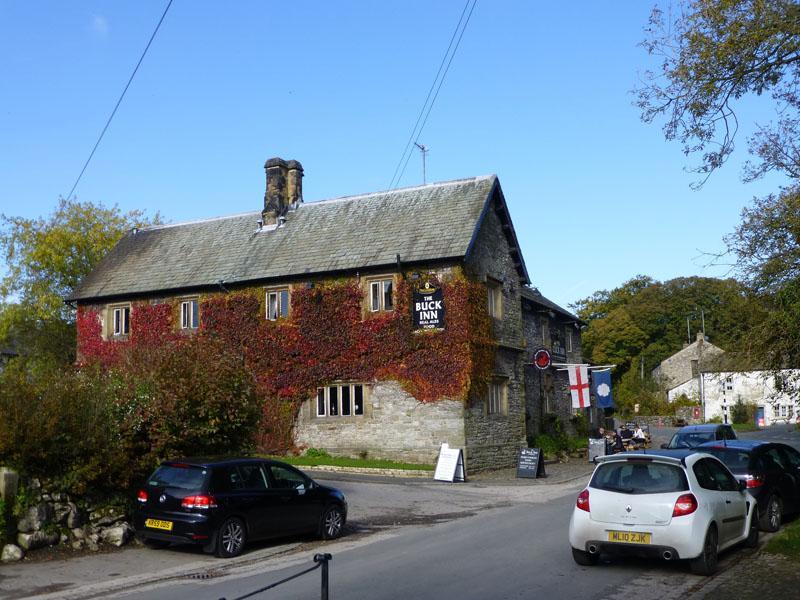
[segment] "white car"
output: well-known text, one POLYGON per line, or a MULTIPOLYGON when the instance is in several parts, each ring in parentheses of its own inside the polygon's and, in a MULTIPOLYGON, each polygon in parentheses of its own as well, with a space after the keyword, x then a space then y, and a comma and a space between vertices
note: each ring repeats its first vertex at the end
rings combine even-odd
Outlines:
POLYGON ((710 576, 716 569, 718 553, 739 543, 752 547, 757 547, 759 534, 756 500, 717 458, 707 454, 681 450, 649 450, 596 457, 597 465, 588 486, 579 494, 569 525, 569 538, 575 562, 585 566, 596 564, 601 554, 621 554, 672 560, 689 559, 693 573, 710 576))

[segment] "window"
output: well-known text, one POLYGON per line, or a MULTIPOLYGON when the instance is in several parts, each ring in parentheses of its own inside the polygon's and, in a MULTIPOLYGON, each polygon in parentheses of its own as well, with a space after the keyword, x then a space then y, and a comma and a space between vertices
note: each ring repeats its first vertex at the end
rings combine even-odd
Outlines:
POLYGON ((181 304, 181 329, 198 329, 198 300, 196 299, 183 301, 181 304))
POLYGON ((568 352, 572 352, 573 350, 573 342, 572 331, 568 329, 565 332, 565 341, 566 351, 568 352))
POLYGON ((545 317, 541 317, 540 320, 541 337, 541 341, 542 345, 546 346, 550 346, 550 340, 549 331, 550 329, 549 324, 549 320, 545 317))
POLYGON ((507 386, 505 381, 501 380, 495 380, 488 385, 486 404, 486 412, 490 415, 502 415, 507 414, 507 386))
POLYGON ((393 311, 393 280, 390 279, 375 281, 370 282, 370 312, 393 311))
POLYGON ((316 416, 321 417, 354 416, 364 416, 364 386, 360 384, 336 384, 317 388, 317 401, 316 416))
POLYGON ((488 306, 488 313, 495 318, 502 318, 502 287, 499 281, 489 279, 486 283, 487 288, 488 306))
POLYGON ((289 315, 289 289, 279 289, 281 290, 268 291, 266 295, 266 319, 274 321, 280 318, 287 318, 289 315))
POLYGON ((727 377, 726 380, 726 388, 728 391, 732 391, 733 389, 733 378, 731 377, 727 377))
POLYGON ((118 336, 130 334, 130 307, 123 307, 121 308, 117 308, 113 310, 113 335, 118 336))

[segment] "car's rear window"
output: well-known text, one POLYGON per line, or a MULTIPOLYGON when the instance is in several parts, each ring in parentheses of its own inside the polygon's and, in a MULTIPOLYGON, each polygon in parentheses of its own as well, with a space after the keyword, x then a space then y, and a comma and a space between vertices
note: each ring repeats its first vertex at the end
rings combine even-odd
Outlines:
POLYGON ((732 473, 742 473, 748 471, 750 460, 750 453, 745 451, 731 448, 701 448, 702 452, 707 452, 719 458, 732 473))
POLYGON ((148 480, 148 485, 154 486, 176 488, 190 490, 197 490, 202 489, 207 476, 208 470, 203 467, 160 465, 148 480))
POLYGON ((599 464, 590 483, 590 487, 604 490, 635 494, 645 494, 675 492, 688 490, 688 484, 685 473, 680 467, 670 464, 648 461, 624 461, 599 464))
POLYGON ((670 448, 693 447, 703 443, 715 440, 715 432, 691 432, 693 433, 676 434, 670 444, 670 448))

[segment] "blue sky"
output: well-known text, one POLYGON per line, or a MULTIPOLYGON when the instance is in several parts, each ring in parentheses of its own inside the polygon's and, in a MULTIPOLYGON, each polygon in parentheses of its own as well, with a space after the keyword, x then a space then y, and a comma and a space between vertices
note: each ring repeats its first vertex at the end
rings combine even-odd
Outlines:
MULTIPOLYGON (((726 276, 727 267, 707 267, 705 254, 723 250, 722 236, 733 231, 751 198, 777 190, 778 178, 742 185, 739 166, 746 157, 745 137, 756 120, 764 124, 775 116, 767 101, 753 101, 742 107, 742 130, 735 159, 698 191, 689 189, 696 177, 683 169, 696 161, 683 155, 680 144, 665 142, 660 126, 642 124, 631 94, 640 72, 657 65, 639 46, 653 3, 639 0, 554 2, 479 0, 419 141, 427 147, 427 182, 442 181, 493 173, 499 176, 533 284, 546 296, 565 307, 602 289, 612 289, 640 273, 662 281, 681 276, 726 276)), ((465 4, 463 0, 302 2, 174 0, 157 36, 75 192, 79 200, 160 214, 170 223, 262 209, 265 182, 263 163, 273 156, 302 162, 305 202, 388 189, 465 4)), ((0 1, 0 213, 31 218, 48 215, 73 186, 167 4, 167 0, 0 1)), ((422 154, 414 151, 399 186, 422 184, 422 154)))

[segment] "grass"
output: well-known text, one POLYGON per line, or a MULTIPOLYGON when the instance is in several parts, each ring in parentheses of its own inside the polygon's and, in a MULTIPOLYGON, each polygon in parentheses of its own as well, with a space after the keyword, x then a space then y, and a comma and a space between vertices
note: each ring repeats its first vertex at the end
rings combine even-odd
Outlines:
POLYGON ((765 551, 772 554, 780 554, 796 562, 800 562, 800 517, 791 523, 785 524, 778 533, 773 536, 765 546, 765 551))
POLYGON ((273 457, 279 460, 297 466, 314 466, 325 465, 347 467, 416 470, 423 471, 434 471, 434 465, 401 463, 387 460, 357 459, 323 456, 301 456, 299 457, 273 457))

